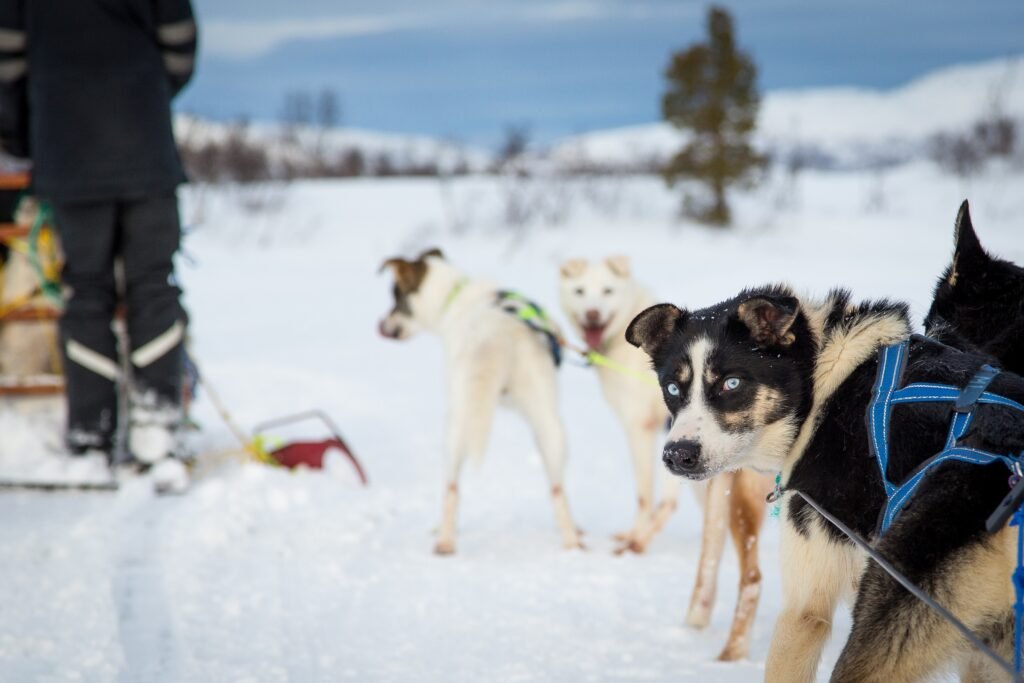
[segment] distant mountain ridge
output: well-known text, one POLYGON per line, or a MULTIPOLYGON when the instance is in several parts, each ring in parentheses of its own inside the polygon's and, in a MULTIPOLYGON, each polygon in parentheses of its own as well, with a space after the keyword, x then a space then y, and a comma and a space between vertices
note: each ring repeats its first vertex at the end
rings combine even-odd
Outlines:
MULTIPOLYGON (((758 147, 781 156, 799 150, 816 165, 843 168, 860 168, 886 163, 906 161, 924 154, 928 140, 937 133, 961 131, 994 111, 1024 123, 1024 55, 1010 58, 948 67, 924 75, 899 88, 885 90, 845 87, 837 87, 767 92, 763 98, 756 138, 758 147)), ((551 157, 560 163, 587 163, 600 166, 642 164, 661 161, 678 149, 686 135, 663 122, 599 131, 568 138, 552 147, 551 157)))
MULTIPOLYGON (((764 94, 755 143, 760 149, 781 160, 799 155, 804 164, 820 168, 854 169, 901 163, 926 156, 929 140, 938 133, 961 132, 995 112, 1018 121, 1018 128, 1024 134, 1024 55, 1004 59, 952 66, 931 72, 900 87, 887 90, 847 87, 773 91, 764 94)), ((316 159, 328 165, 356 152, 370 165, 388 163, 397 169, 435 168, 442 173, 482 172, 494 167, 498 154, 486 149, 430 137, 346 128, 322 129, 310 125, 289 130, 279 123, 254 123, 245 129, 246 140, 265 149, 272 164, 300 166, 316 159)), ((682 145, 686 135, 662 121, 626 127, 594 131, 569 137, 543 148, 530 147, 524 161, 539 167, 574 170, 648 171, 659 166, 682 145)), ((232 125, 179 114, 174 121, 179 142, 193 149, 209 143, 223 143, 233 131, 232 125)))
POLYGON ((207 145, 222 145, 233 135, 241 135, 248 144, 260 147, 265 150, 272 164, 300 166, 318 162, 328 166, 339 163, 346 155, 357 153, 370 165, 385 161, 396 169, 436 166, 440 172, 480 172, 490 164, 492 155, 489 151, 427 136, 400 134, 352 128, 322 128, 310 125, 292 127, 277 123, 255 122, 240 127, 238 123, 229 123, 204 119, 186 114, 177 114, 174 121, 175 134, 180 145, 195 150, 207 145))

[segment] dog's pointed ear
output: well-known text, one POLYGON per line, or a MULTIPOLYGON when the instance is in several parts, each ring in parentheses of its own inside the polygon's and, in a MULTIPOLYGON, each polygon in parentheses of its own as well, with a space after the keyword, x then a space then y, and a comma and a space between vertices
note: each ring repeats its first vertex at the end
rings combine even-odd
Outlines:
POLYGON ((443 253, 440 249, 435 247, 427 250, 422 253, 417 260, 421 261, 425 261, 429 257, 435 257, 444 260, 445 258, 443 253))
POLYGON ((609 269, 617 276, 625 278, 630 276, 631 269, 629 257, 624 255, 614 255, 605 259, 605 262, 609 269))
POLYGON ((385 260, 382 264, 378 272, 382 272, 389 269, 393 272, 396 284, 400 290, 407 293, 417 291, 426 273, 427 267, 421 260, 412 262, 396 257, 385 260))
POLYGON ((959 210, 956 221, 954 235, 955 246, 954 257, 956 262, 979 258, 987 259, 988 258, 975 232, 970 215, 968 202, 965 198, 959 210))
POLYGON ((387 259, 382 262, 378 270, 378 275, 390 269, 395 272, 406 262, 404 259, 397 257, 393 257, 387 259))
POLYGON ((583 273, 587 266, 587 262, 585 259, 575 258, 563 262, 560 266, 560 273, 562 277, 567 278, 576 277, 583 273))
POLYGON ((799 302, 794 296, 770 296, 756 295, 738 304, 736 316, 748 328, 755 343, 763 347, 789 346, 796 340, 791 328, 798 314, 799 302))
POLYGON ((655 356, 677 326, 680 320, 685 317, 686 312, 672 304, 666 303, 649 307, 636 316, 626 329, 625 336, 628 343, 643 350, 650 356, 655 356))

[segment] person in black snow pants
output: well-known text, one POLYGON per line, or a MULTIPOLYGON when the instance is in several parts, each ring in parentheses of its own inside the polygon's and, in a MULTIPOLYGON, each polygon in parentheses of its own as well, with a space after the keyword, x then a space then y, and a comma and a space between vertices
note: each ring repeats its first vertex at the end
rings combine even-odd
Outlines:
POLYGON ((27 153, 31 158, 34 191, 51 206, 66 258, 62 277, 65 306, 60 326, 67 394, 66 447, 77 462, 101 461, 104 473, 109 470, 118 424, 118 396, 121 368, 112 321, 119 298, 114 262, 123 264, 123 292, 129 348, 123 350, 131 367, 126 444, 131 457, 161 469, 175 481, 187 481, 187 473, 178 456, 186 320, 174 271, 173 256, 179 247, 180 227, 175 188, 186 180, 173 136, 170 103, 193 75, 197 33, 190 0, 2 0, 0 8, 0 101, 10 103, 21 93, 27 102, 25 122, 4 122, 7 129, 27 128, 27 153))

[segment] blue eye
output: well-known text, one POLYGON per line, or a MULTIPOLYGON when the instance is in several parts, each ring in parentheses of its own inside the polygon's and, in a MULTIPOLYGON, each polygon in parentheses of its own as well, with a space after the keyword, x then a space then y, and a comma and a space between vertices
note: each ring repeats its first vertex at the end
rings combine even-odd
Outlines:
POLYGON ((730 377, 724 381, 722 386, 724 391, 730 391, 734 390, 740 386, 741 382, 739 378, 734 377, 730 377))
POLYGON ((665 387, 668 393, 673 396, 680 396, 680 390, 678 386, 674 383, 670 383, 665 387))

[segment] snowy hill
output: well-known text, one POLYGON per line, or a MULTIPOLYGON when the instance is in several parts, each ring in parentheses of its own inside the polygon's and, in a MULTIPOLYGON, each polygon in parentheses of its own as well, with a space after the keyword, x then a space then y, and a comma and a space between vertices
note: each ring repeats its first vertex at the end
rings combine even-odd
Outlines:
MULTIPOLYGON (((994 110, 1019 121, 1024 121, 1024 56, 1009 59, 955 66, 930 73, 899 88, 887 90, 841 87, 769 92, 764 95, 757 138, 760 147, 782 154, 799 148, 817 158, 817 164, 850 168, 874 166, 881 161, 903 161, 923 155, 927 140, 937 133, 963 130, 994 110)), ((599 165, 637 167, 667 158, 682 143, 683 135, 664 122, 581 134, 555 145, 550 156, 560 163, 575 165, 585 162, 599 165)))
MULTIPOLYGON (((397 167, 404 168, 434 164, 444 171, 463 169, 473 172, 485 169, 492 159, 488 151, 430 137, 389 133, 352 128, 322 129, 310 126, 300 127, 286 132, 283 126, 275 123, 254 122, 245 128, 245 140, 266 150, 271 161, 276 163, 287 162, 298 164, 310 162, 317 154, 329 163, 355 151, 368 160, 386 157, 397 167)), ((208 120, 180 113, 174 120, 175 134, 180 144, 194 149, 210 144, 223 144, 238 129, 236 124, 208 120)))
MULTIPOLYGON (((937 133, 964 131, 984 116, 999 113, 1024 123, 1024 56, 940 69, 893 90, 838 87, 769 92, 764 95, 756 141, 760 148, 780 158, 798 152, 808 164, 821 168, 867 168, 919 159, 926 153, 928 140, 937 133)), ((459 171, 482 172, 492 165, 496 156, 490 150, 427 137, 348 128, 322 130, 314 127, 299 128, 287 135, 279 123, 254 123, 246 130, 247 141, 266 149, 272 164, 307 165, 315 156, 334 164, 355 150, 366 160, 386 158, 394 167, 405 169, 434 166, 443 172, 459 171)), ((681 144, 686 136, 667 124, 660 122, 592 132, 566 138, 545 149, 535 149, 526 161, 543 167, 550 163, 561 169, 609 168, 616 170, 649 171, 664 162, 681 144)), ((209 143, 223 143, 233 133, 231 124, 200 119, 184 114, 176 116, 175 127, 179 142, 193 149, 209 143)))

